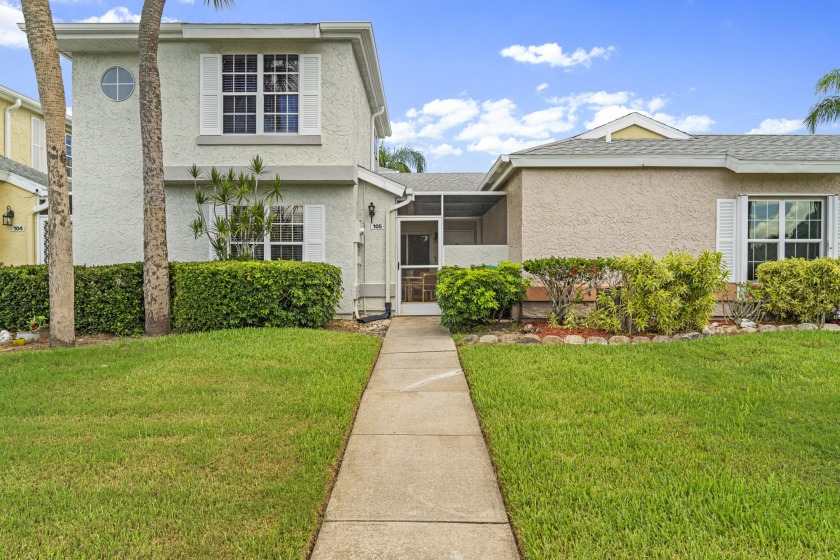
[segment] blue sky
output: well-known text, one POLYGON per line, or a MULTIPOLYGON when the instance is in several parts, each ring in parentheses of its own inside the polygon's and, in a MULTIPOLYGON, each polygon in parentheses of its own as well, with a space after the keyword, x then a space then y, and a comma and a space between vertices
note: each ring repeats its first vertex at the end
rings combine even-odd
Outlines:
MULTIPOLYGON (((238 1, 235 8, 217 13, 198 0, 168 0, 165 17, 188 22, 313 22, 335 20, 368 20, 373 22, 394 132, 392 143, 408 143, 426 152, 430 171, 486 170, 498 154, 573 135, 637 109, 691 133, 803 133, 801 121, 814 101, 813 85, 822 74, 840 65, 840 36, 836 31, 840 3, 829 1, 782 1, 650 0, 639 2, 590 0, 498 3, 462 1, 408 3, 402 2, 311 0, 304 2, 238 1)), ((37 87, 25 40, 13 25, 20 12, 18 0, 0 0, 0 84, 37 98, 37 87)), ((103 21, 131 21, 141 12, 141 1, 53 0, 54 17, 66 22, 98 18, 103 21)), ((66 62, 65 82, 70 106, 69 66, 66 62)), ((839 132, 837 127, 827 127, 820 132, 839 132)))

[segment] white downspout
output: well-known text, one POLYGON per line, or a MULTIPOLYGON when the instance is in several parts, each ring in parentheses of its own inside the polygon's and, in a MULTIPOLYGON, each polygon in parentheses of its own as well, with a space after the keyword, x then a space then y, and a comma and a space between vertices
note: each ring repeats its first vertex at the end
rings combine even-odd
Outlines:
MULTIPOLYGON (((390 265, 390 257, 392 252, 391 247, 391 236, 389 231, 386 231, 386 242, 385 269, 386 273, 385 280, 385 301, 388 302, 391 300, 390 287, 390 281, 392 272, 390 265)), ((414 201, 415 197, 412 189, 406 189, 407 198, 402 202, 396 204, 388 210, 386 217, 387 229, 392 225, 391 217, 394 212, 414 201)), ((396 314, 396 305, 392 309, 392 313, 396 314)), ((396 221, 393 222, 395 227, 396 221)))
POLYGON ((385 113, 386 106, 383 104, 378 111, 371 116, 372 150, 371 155, 370 170, 375 172, 377 167, 376 131, 375 130, 375 120, 379 117, 385 113))
POLYGON ((4 137, 5 141, 4 154, 6 158, 11 159, 11 146, 12 142, 11 135, 11 113, 20 108, 22 104, 22 98, 17 98, 13 105, 6 108, 5 113, 5 135, 4 137))

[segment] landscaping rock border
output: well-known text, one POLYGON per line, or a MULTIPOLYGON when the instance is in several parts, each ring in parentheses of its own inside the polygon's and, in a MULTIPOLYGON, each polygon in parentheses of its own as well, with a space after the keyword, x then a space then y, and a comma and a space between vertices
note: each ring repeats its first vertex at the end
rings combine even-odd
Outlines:
POLYGON ((747 323, 741 326, 725 325, 713 322, 698 332, 677 333, 671 336, 661 335, 652 336, 638 335, 633 336, 617 335, 607 338, 600 336, 585 337, 577 334, 563 336, 547 335, 542 338, 535 333, 532 325, 527 334, 515 333, 490 333, 480 336, 471 334, 463 337, 462 344, 477 344, 568 345, 619 345, 653 343, 665 343, 696 340, 713 336, 726 336, 742 334, 775 332, 797 330, 801 331, 820 330, 835 332, 840 332, 840 325, 829 323, 820 326, 813 323, 807 323, 780 325, 747 323))

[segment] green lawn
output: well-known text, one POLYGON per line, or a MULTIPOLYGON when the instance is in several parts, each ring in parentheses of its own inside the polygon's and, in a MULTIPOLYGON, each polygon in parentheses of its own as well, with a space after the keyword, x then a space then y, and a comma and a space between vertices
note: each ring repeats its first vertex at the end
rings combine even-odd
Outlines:
POLYGON ((821 332, 787 332, 711 338, 695 342, 617 347, 570 347, 470 346, 462 348, 461 357, 498 472, 506 503, 527 558, 840 558, 840 334, 821 332))
POLYGON ((305 555, 315 532, 356 407, 379 348, 379 340, 369 336, 323 331, 284 329, 260 329, 181 335, 67 350, 23 352, 0 354, 0 557, 94 557, 117 558, 248 557, 299 558, 305 555))

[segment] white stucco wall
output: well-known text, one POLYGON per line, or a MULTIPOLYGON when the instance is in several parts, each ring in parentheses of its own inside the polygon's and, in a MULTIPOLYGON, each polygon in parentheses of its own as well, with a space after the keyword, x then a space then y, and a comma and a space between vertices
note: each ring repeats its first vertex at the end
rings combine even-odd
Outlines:
POLYGON ((444 245, 444 254, 443 265, 448 266, 453 266, 467 267, 477 265, 496 265, 503 261, 508 260, 509 251, 507 245, 444 245))
MULTIPOLYGON (((163 108, 164 163, 168 166, 188 166, 194 163, 206 168, 246 165, 254 155, 260 154, 268 165, 342 166, 355 165, 369 166, 371 134, 371 111, 350 42, 252 41, 208 43, 162 43, 159 54, 163 108), (200 146, 196 143, 199 127, 199 53, 225 53, 270 52, 321 53, 322 111, 321 145, 270 145, 200 146)), ((90 265, 141 261, 143 256, 142 221, 142 168, 139 118, 138 89, 124 102, 114 102, 105 98, 100 89, 101 74, 114 65, 125 66, 138 78, 138 62, 135 54, 118 53, 110 54, 74 53, 73 74, 74 102, 74 256, 77 263, 90 265)), ((357 280, 355 241, 358 237, 356 186, 286 185, 284 204, 325 204, 327 212, 326 261, 342 268, 345 295, 339 313, 351 313, 357 280)), ((192 185, 167 185, 167 213, 170 259, 179 261, 208 259, 209 251, 205 241, 196 241, 189 227, 195 211, 192 185)), ((374 262, 368 269, 384 277, 384 263, 374 262)), ((390 202, 382 202, 382 207, 393 205, 393 195, 388 195, 390 202)), ((384 240, 381 252, 377 247, 370 254, 384 253, 384 240)))

